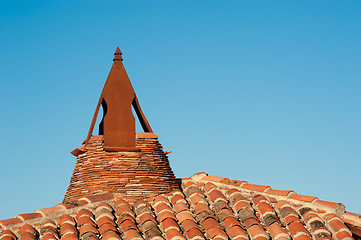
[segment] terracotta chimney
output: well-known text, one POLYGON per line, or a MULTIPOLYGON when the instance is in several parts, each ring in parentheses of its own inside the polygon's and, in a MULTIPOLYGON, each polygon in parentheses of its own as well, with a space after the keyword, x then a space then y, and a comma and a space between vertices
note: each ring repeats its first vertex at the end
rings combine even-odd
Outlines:
POLYGON ((72 151, 73 155, 77 156, 77 160, 71 180, 63 201, 64 203, 75 204, 81 198, 87 196, 106 193, 117 193, 122 194, 124 198, 130 201, 153 197, 161 193, 169 192, 178 187, 175 177, 170 167, 167 156, 158 140, 158 136, 154 134, 140 107, 137 97, 122 63, 121 51, 118 47, 115 53, 114 62, 107 79, 97 105, 87 138, 80 147, 72 151), (103 106, 103 118, 99 126, 99 135, 92 136, 93 131, 100 106, 103 106), (131 109, 132 105, 143 128, 144 133, 135 133, 135 122, 131 109))

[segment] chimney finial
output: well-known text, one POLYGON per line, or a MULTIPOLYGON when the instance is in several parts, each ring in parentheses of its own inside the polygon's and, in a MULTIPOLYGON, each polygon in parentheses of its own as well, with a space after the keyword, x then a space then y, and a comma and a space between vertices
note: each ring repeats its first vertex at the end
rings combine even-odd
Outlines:
POLYGON ((114 54, 115 55, 113 61, 118 60, 124 61, 123 60, 123 59, 121 55, 122 55, 122 53, 120 49, 119 48, 118 46, 114 54))

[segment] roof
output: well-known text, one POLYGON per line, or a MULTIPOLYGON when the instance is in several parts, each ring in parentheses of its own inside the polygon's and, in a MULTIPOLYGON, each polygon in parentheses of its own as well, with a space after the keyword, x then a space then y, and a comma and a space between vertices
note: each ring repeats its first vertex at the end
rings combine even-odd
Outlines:
POLYGON ((356 214, 346 212, 343 204, 324 201, 316 197, 300 195, 293 191, 275 190, 267 186, 250 184, 244 181, 212 176, 205 173, 196 173, 191 178, 176 179, 168 161, 167 155, 143 114, 123 65, 120 49, 117 48, 112 69, 99 100, 87 138, 80 147, 71 152, 77 159, 67 192, 62 203, 52 207, 37 210, 32 213, 20 214, 13 218, 0 221, 0 240, 32 240, 36 239, 89 240, 99 239, 110 240, 122 239, 131 240, 139 239, 154 240, 167 239, 171 240, 200 239, 225 240, 229 239, 236 240, 248 239, 257 240, 266 240, 270 239, 281 240, 361 239, 361 218, 356 214), (99 129, 100 135, 91 136, 101 103, 103 107, 103 117, 99 129), (144 129, 144 133, 135 133, 134 117, 130 108, 132 104, 144 129), (124 92, 128 97, 124 100, 124 92))
POLYGON ((180 188, 149 199, 136 201, 132 203, 126 201, 119 195, 110 193, 85 197, 81 198, 77 207, 73 205, 59 204, 53 207, 36 210, 34 213, 20 214, 13 218, 0 221, 0 240, 23 239, 122 239, 167 239, 171 240, 182 239, 207 239, 220 240, 233 239, 237 240, 248 239, 260 240, 273 239, 280 240, 293 239, 297 240, 312 239, 360 239, 361 234, 361 220, 359 215, 344 211, 344 206, 340 203, 322 201, 316 197, 300 195, 293 191, 275 190, 267 186, 250 184, 245 181, 233 180, 223 177, 209 176, 205 173, 197 173, 189 178, 178 179, 180 183, 180 188))

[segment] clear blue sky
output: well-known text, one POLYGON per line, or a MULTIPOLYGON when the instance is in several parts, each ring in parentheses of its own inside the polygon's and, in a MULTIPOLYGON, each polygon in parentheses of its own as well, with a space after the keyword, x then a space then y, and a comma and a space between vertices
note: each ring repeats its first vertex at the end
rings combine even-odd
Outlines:
POLYGON ((11 1, 1 0, 0 5, 0 98, 1 102, 0 175, 1 188, 0 207, 0 220, 60 203, 66 191, 76 160, 69 152, 80 145, 85 138, 102 88, 110 69, 114 52, 117 46, 121 48, 125 65, 144 112, 166 151, 174 151, 169 155, 171 165, 177 177, 188 177, 199 171, 257 184, 268 185, 275 189, 291 189, 300 194, 316 196, 323 200, 342 202, 348 211, 361 213, 361 147, 361 1, 353 1, 11 1))

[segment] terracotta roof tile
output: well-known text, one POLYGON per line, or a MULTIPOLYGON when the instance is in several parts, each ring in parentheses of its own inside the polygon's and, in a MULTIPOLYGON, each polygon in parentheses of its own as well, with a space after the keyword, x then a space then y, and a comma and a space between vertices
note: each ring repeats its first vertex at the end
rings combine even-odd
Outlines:
POLYGON ((268 186, 259 185, 251 184, 244 184, 240 187, 242 188, 253 191, 257 191, 262 192, 270 189, 270 187, 268 186))
POLYGON ((317 197, 308 196, 296 194, 294 194, 290 196, 290 199, 293 199, 306 202, 312 202, 318 199, 317 197))
POLYGON ((60 204, 53 207, 51 207, 40 209, 35 211, 35 213, 39 213, 43 216, 49 215, 66 209, 66 207, 64 205, 60 204))
POLYGON ((293 194, 295 194, 295 192, 290 190, 279 190, 269 189, 265 191, 267 192, 265 193, 270 194, 282 196, 286 196, 289 197, 293 194))
POLYGON ((205 239, 205 237, 202 232, 202 231, 197 228, 194 228, 190 229, 190 230, 186 232, 186 235, 188 239, 197 240, 197 239, 201 240, 205 239))
POLYGON ((266 186, 255 185, 244 183, 242 187, 235 185, 235 181, 219 177, 207 177, 203 173, 181 181, 182 188, 166 194, 162 194, 150 199, 133 202, 129 202, 123 199, 119 199, 119 195, 109 199, 109 195, 93 197, 99 202, 89 201, 83 205, 76 204, 72 206, 58 205, 54 207, 37 210, 32 214, 20 214, 15 218, 0 221, 0 240, 7 239, 106 239, 114 240, 119 239, 170 239, 174 240, 195 239, 243 240, 248 239, 267 240, 271 239, 280 240, 292 239, 296 240, 315 239, 351 239, 358 234, 361 228, 361 222, 359 215, 346 212, 340 213, 343 205, 338 203, 331 203, 319 200, 315 197, 299 195, 289 191, 278 192, 266 186))

